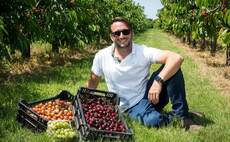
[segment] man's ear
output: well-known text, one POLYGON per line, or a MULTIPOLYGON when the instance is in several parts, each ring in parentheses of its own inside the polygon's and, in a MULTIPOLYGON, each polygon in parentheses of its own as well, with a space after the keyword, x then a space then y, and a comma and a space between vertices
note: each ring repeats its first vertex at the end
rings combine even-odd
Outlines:
POLYGON ((110 37, 113 42, 114 40, 114 36, 113 38, 112 34, 110 34, 110 37))

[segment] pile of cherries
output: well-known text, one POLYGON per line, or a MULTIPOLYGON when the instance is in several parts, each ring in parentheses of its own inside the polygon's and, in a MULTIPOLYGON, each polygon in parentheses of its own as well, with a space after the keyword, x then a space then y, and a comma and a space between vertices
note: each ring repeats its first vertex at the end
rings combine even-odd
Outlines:
POLYGON ((102 99, 103 98, 98 97, 94 97, 94 98, 84 102, 82 104, 83 111, 85 119, 90 127, 92 127, 100 130, 113 131, 124 132, 125 130, 125 126, 123 122, 119 119, 119 115, 117 114, 115 110, 115 106, 112 103, 102 99))

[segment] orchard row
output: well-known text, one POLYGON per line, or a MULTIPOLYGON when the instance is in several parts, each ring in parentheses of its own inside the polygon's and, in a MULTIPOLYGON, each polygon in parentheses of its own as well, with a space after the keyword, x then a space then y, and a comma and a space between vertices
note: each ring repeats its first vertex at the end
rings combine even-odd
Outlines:
POLYGON ((215 55, 215 53, 218 49, 216 48, 220 47, 226 50, 227 53, 226 64, 230 66, 230 5, 230 0, 161 0, 164 7, 160 10, 158 14, 159 18, 155 21, 155 25, 158 26, 168 32, 172 33, 186 41, 194 47, 196 47, 200 42, 200 48, 204 50, 208 48, 211 52, 211 55, 215 55), (209 44, 211 46, 206 46, 209 44))
POLYGON ((21 52, 23 57, 30 57, 30 46, 33 41, 42 41, 52 44, 52 52, 58 52, 60 47, 79 48, 84 48, 87 44, 98 43, 103 40, 109 41, 108 27, 112 18, 119 16, 123 16, 129 19, 133 25, 135 32, 140 32, 148 28, 151 22, 145 17, 142 6, 136 4, 131 0, 7 0, 0 3, 0 7, 1 11, 0 16, 0 59, 5 58, 10 59, 12 54, 17 50, 21 52))

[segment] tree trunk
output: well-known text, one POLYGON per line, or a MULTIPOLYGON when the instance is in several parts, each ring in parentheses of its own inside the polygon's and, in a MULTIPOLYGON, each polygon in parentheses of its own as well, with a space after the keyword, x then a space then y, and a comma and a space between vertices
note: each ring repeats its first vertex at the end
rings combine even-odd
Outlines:
POLYGON ((184 35, 182 38, 182 42, 185 43, 186 39, 184 35))
POLYGON ((52 43, 52 52, 59 53, 59 45, 60 45, 58 40, 54 40, 52 43))
POLYGON ((100 49, 100 39, 101 41, 100 37, 101 36, 97 37, 96 42, 96 48, 99 49, 100 49))
POLYGON ((206 46, 206 42, 205 37, 202 37, 201 42, 201 50, 205 50, 206 46))
POLYGON ((226 55, 226 65, 229 66, 230 66, 230 45, 227 46, 226 55))
POLYGON ((192 47, 195 48, 196 46, 196 40, 194 38, 192 41, 192 47))
POLYGON ((191 44, 191 36, 189 32, 187 35, 187 40, 188 44, 191 44))
POLYGON ((31 54, 30 49, 31 51, 30 46, 31 46, 30 43, 27 43, 26 47, 25 47, 23 52, 22 53, 22 57, 25 58, 30 58, 31 56, 31 54))
POLYGON ((217 38, 213 37, 211 40, 210 49, 211 47, 210 53, 211 51, 211 56, 215 56, 217 43, 217 38))

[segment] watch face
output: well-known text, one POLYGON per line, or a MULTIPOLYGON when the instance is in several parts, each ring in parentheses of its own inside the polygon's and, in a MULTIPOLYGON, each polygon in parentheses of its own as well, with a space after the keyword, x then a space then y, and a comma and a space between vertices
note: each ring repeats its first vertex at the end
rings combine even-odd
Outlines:
POLYGON ((162 84, 164 84, 164 81, 161 77, 157 76, 155 78, 156 81, 162 84))

